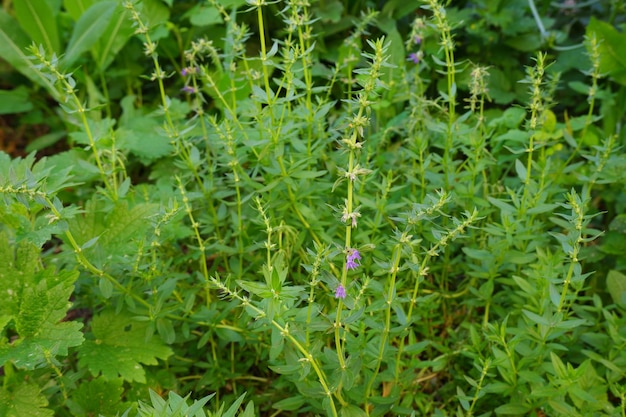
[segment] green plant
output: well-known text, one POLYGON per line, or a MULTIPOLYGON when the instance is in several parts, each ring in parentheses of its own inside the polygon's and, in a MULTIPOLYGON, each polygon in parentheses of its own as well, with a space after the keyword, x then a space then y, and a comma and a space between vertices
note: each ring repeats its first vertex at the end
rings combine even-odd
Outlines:
POLYGON ((43 80, 61 105, 74 149, 46 158, 0 156, 0 219, 0 291, 16 295, 0 309, 2 382, 0 405, 6 413, 40 415, 235 415, 246 396, 252 400, 241 414, 414 415, 553 415, 624 415, 624 268, 613 245, 622 241, 622 153, 618 123, 599 125, 597 104, 615 97, 604 82, 597 39, 589 34, 588 109, 575 118, 558 117, 556 95, 561 79, 545 53, 536 54, 523 79, 525 106, 488 110, 490 68, 459 61, 458 25, 437 1, 425 2, 403 37, 388 16, 409 13, 396 2, 379 12, 369 10, 334 50, 339 59, 330 66, 318 53, 316 12, 339 5, 293 1, 278 4, 251 0, 240 14, 238 2, 193 7, 189 25, 212 24, 224 35, 219 43, 206 34, 173 48, 163 32, 185 33, 183 21, 168 25, 168 17, 154 18, 154 1, 122 3, 135 37, 129 45, 142 45, 145 59, 152 66, 140 87, 154 94, 140 97, 131 89, 119 102, 119 112, 84 105, 81 70, 70 75, 58 56, 40 46, 29 46, 30 71, 43 80), (609 268, 592 273, 598 249, 609 268), (268 15, 278 10, 284 26, 277 31, 268 15), (369 40, 366 32, 381 28, 388 36, 369 40))

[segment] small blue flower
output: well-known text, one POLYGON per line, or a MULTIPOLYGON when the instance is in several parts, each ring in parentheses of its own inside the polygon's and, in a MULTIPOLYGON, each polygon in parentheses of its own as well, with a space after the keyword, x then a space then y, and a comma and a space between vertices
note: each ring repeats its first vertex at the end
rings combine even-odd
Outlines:
POLYGON ((420 58, 419 54, 417 53, 410 53, 408 59, 409 60, 415 63, 415 64, 419 64, 420 58))
POLYGON ((335 292, 335 298, 340 299, 345 299, 346 297, 346 290, 344 286, 340 284, 336 289, 335 292))

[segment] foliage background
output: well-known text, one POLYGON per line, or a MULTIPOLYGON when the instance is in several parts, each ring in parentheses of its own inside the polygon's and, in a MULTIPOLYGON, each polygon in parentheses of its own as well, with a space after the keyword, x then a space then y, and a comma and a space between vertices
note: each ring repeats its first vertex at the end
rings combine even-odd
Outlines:
POLYGON ((517 1, 457 2, 443 6, 435 2, 296 1, 284 2, 90 1, 16 0, 3 3, 0 22, 2 144, 10 154, 0 153, 0 288, 7 298, 0 310, 1 415, 265 415, 288 414, 371 415, 626 415, 624 310, 626 303, 623 131, 624 99, 623 2, 559 3, 517 1), (345 268, 356 249, 361 259, 356 269, 345 268))

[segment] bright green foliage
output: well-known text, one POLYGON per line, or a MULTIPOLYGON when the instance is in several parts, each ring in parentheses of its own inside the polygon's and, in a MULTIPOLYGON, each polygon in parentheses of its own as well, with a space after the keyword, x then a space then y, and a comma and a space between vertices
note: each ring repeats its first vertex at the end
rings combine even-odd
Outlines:
POLYGON ((6 296, 0 306, 0 317, 2 328, 2 339, 0 343, 0 365, 10 361, 19 368, 33 369, 47 362, 56 355, 67 356, 69 347, 79 346, 83 342, 82 323, 62 321, 71 305, 68 301, 73 290, 73 285, 78 275, 78 271, 56 271, 52 268, 40 269, 38 264, 39 260, 39 249, 26 241, 14 246, 10 245, 6 233, 0 232, 0 292, 6 296))
POLYGON ((47 397, 40 392, 40 388, 35 384, 23 382, 9 390, 4 388, 0 389, 0 415, 7 417, 22 417, 26 416, 39 417, 50 417, 54 416, 54 411, 50 409, 45 408, 48 404, 47 397))
POLYGON ((199 400, 193 401, 192 405, 186 404, 190 396, 182 397, 173 392, 170 392, 167 400, 162 399, 154 391, 150 390, 151 405, 141 402, 139 404, 137 417, 236 417, 254 417, 254 406, 252 402, 248 403, 244 411, 238 414, 236 414, 244 399, 245 395, 243 393, 230 407, 225 412, 223 404, 218 411, 213 413, 204 411, 203 407, 214 397, 214 393, 199 400))
POLYGON ((148 323, 136 321, 111 311, 106 311, 94 317, 91 323, 91 329, 94 339, 85 341, 79 351, 79 364, 86 367, 95 377, 101 373, 104 380, 115 380, 120 377, 127 381, 134 381, 145 383, 146 379, 143 365, 153 365, 158 363, 157 359, 167 359, 173 352, 158 339, 150 336, 147 332, 148 323))
POLYGON ((481 1, 444 3, 436 0, 208 1, 13 0, 0 15, 0 57, 36 84, 3 95, 31 113, 19 117, 45 124, 51 132, 30 145, 33 150, 59 139, 70 148, 46 159, 34 154, 19 159, 0 154, 0 293, 10 296, 0 310, 3 399, 6 405, 25 407, 15 393, 31 394, 35 409, 60 415, 189 416, 288 415, 368 416, 623 415, 626 409, 625 241, 626 130, 622 128, 626 97, 620 66, 620 2, 481 1), (588 6, 608 21, 589 20, 588 6))
POLYGON ((103 377, 99 377, 80 384, 80 385, 68 400, 68 409, 75 415, 97 415, 105 410, 112 416, 116 411, 121 412, 127 408, 122 404, 121 399, 123 392, 123 379, 121 378, 107 380, 103 377))
POLYGON ((87 203, 87 211, 85 215, 68 221, 68 228, 88 258, 98 267, 119 269, 130 266, 135 260, 130 256, 136 252, 138 247, 146 237, 146 233, 151 225, 149 219, 157 213, 158 205, 139 203, 129 208, 129 202, 125 200, 113 205, 99 206, 98 200, 93 200, 87 203))

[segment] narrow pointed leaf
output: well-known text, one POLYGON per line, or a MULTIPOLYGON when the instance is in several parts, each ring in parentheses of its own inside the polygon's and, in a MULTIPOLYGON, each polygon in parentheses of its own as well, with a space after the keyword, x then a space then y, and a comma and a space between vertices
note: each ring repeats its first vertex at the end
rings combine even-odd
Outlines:
POLYGON ((75 26, 62 62, 66 68, 71 67, 80 55, 91 48, 104 34, 111 20, 117 5, 115 1, 103 1, 93 5, 80 17, 75 26))

